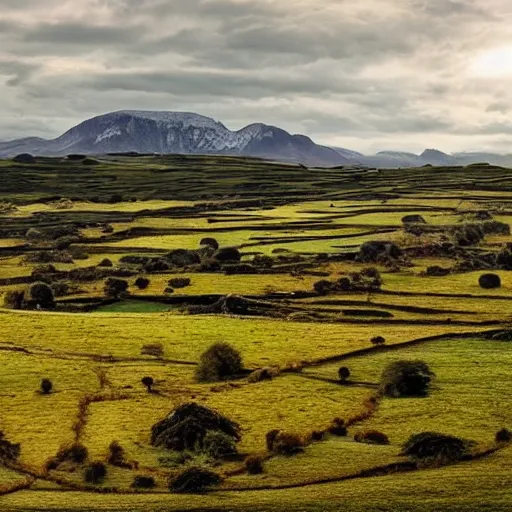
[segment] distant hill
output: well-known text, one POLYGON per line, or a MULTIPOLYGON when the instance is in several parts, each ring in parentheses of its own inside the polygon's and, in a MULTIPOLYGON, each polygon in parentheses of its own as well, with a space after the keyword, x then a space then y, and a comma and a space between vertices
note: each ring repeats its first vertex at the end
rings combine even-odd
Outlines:
POLYGON ((234 132, 216 120, 194 113, 126 110, 106 114, 89 119, 72 128, 58 138, 51 140, 32 137, 6 142, 0 142, 0 157, 12 157, 21 153, 50 156, 62 156, 73 153, 96 154, 131 152, 147 153, 212 154, 250 156, 285 162, 294 162, 312 166, 360 165, 374 167, 416 167, 430 164, 435 166, 456 165, 485 162, 497 165, 512 166, 512 155, 500 155, 489 153, 458 153, 450 155, 434 149, 427 149, 420 155, 405 152, 383 151, 373 155, 366 155, 346 148, 322 146, 303 135, 293 135, 277 127, 259 123, 253 124, 234 132))

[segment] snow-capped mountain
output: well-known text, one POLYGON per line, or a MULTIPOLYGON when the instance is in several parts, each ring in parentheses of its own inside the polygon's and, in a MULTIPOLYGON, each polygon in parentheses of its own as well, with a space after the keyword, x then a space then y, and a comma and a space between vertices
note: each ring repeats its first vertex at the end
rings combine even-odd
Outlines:
POLYGON ((127 110, 102 115, 85 121, 53 140, 26 139, 0 144, 0 156, 12 156, 21 152, 25 152, 49 155, 64 155, 73 153, 99 154, 135 151, 141 153, 220 154, 254 156, 283 161, 299 162, 311 165, 336 165, 348 161, 330 148, 319 146, 307 137, 300 135, 292 135, 281 129, 263 124, 252 124, 238 131, 231 131, 221 123, 207 117, 192 113, 175 112, 132 111, 127 110))

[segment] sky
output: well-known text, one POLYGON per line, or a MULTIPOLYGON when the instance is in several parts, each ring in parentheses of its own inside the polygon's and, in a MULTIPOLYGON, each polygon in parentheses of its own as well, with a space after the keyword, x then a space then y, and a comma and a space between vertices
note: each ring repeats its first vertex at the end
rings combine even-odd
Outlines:
POLYGON ((54 137, 89 117, 124 109, 173 110, 195 112, 215 118, 235 130, 257 121, 311 136, 315 142, 372 153, 382 150, 420 151, 433 147, 447 152, 481 150, 512 153, 512 8, 511 0, 0 0, 0 141, 29 136, 54 137))

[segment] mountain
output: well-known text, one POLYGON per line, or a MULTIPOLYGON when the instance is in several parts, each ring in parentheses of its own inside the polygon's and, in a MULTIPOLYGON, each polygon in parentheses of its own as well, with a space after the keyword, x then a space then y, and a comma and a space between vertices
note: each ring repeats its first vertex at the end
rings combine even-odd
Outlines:
POLYGON ((299 162, 309 165, 338 165, 349 161, 332 149, 315 144, 310 138, 302 135, 292 135, 281 129, 263 124, 252 124, 238 131, 231 131, 221 123, 207 117, 192 113, 176 112, 132 111, 127 110, 102 115, 85 121, 53 140, 47 140, 30 138, 0 144, 0 156, 11 156, 24 152, 48 155, 64 155, 72 153, 99 154, 134 151, 144 153, 219 154, 252 156, 283 161, 299 162))
POLYGON ((80 123, 56 139, 50 140, 32 137, 6 142, 0 142, 0 157, 11 157, 24 152, 37 155, 62 156, 73 153, 94 154, 118 153, 122 152, 237 155, 259 157, 276 161, 300 163, 311 166, 324 166, 355 165, 384 168, 418 167, 427 165, 440 166, 463 165, 486 162, 491 164, 512 167, 512 156, 478 152, 447 154, 435 149, 427 149, 419 155, 410 152, 382 151, 374 155, 366 155, 346 148, 321 146, 304 135, 293 135, 277 127, 259 123, 253 124, 234 132, 216 120, 194 113, 125 110, 98 116, 80 123))

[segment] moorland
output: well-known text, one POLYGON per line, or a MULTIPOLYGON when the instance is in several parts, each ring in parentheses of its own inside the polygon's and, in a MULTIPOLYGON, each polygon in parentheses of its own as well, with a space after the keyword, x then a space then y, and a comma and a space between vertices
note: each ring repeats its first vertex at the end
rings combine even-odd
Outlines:
POLYGON ((512 171, 483 163, 460 167, 426 167, 406 169, 316 168, 238 157, 128 154, 90 157, 0 159, 0 506, 1 510, 122 511, 187 510, 322 511, 508 511, 512 502, 512 412, 510 406, 512 347, 512 171))

